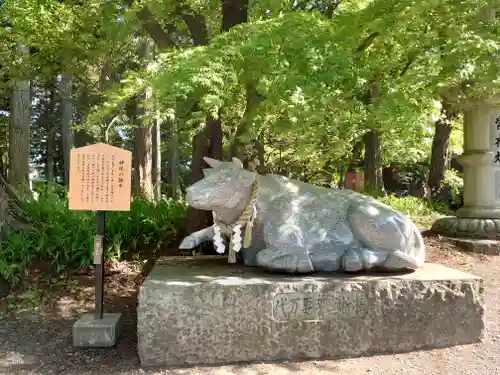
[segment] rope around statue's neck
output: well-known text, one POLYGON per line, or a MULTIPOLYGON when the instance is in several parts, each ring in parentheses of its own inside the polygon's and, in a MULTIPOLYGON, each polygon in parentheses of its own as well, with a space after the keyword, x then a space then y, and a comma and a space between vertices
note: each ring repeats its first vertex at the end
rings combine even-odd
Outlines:
POLYGON ((253 222, 256 216, 256 203, 259 191, 259 184, 258 177, 257 175, 252 187, 252 192, 250 200, 239 218, 233 224, 228 224, 217 220, 214 211, 213 213, 214 225, 213 223, 214 233, 214 242, 217 252, 222 254, 225 250, 225 246, 222 239, 221 232, 231 236, 229 249, 228 260, 229 263, 236 263, 236 252, 240 251, 242 246, 241 229, 245 226, 245 233, 243 245, 245 248, 249 248, 251 244, 253 222))

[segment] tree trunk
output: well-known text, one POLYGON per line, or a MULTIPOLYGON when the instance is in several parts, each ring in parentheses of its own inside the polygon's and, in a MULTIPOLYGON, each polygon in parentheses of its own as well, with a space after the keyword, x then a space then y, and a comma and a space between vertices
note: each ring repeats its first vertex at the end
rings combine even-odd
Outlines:
POLYGON ((223 138, 222 125, 221 112, 216 120, 212 116, 208 115, 206 119, 207 127, 210 137, 209 152, 209 156, 218 160, 223 160, 223 138))
POLYGON ((356 142, 353 148, 352 154, 348 165, 347 171, 350 172, 356 171, 354 170, 359 167, 360 162, 362 158, 362 154, 364 143, 363 141, 359 141, 357 142, 356 142))
POLYGON ((248 6, 249 0, 222 0, 221 4, 222 12, 222 31, 224 32, 228 31, 233 27, 237 25, 242 23, 246 23, 248 19, 248 6))
POLYGON ((260 174, 266 174, 267 172, 266 162, 265 157, 265 152, 264 137, 262 134, 255 142, 255 147, 257 159, 259 164, 256 168, 256 171, 260 174))
MULTIPOLYGON (((154 195, 153 186, 153 134, 151 125, 144 116, 135 116, 136 124, 134 149, 136 192, 138 196, 148 200, 153 199, 154 195)), ((145 95, 146 96, 141 111, 141 115, 148 111, 147 101, 152 100, 152 92, 151 88, 147 88, 145 95)))
POLYGON ((159 117, 157 117, 154 124, 152 133, 153 139, 153 158, 152 162, 153 174, 154 196, 158 202, 161 198, 161 187, 162 183, 161 172, 162 167, 161 166, 162 161, 161 154, 161 125, 159 117))
POLYGON ((152 175, 152 129, 146 126, 141 126, 136 129, 135 140, 135 153, 137 169, 136 172, 137 176, 136 181, 138 181, 137 191, 139 196, 146 199, 152 199, 154 196, 153 190, 152 175))
POLYGON ((63 181, 64 185, 69 185, 70 154, 70 152, 74 145, 73 128, 73 104, 71 99, 72 97, 72 75, 62 75, 60 84, 61 96, 61 102, 62 124, 61 128, 63 153, 63 166, 64 174, 63 181))
POLYGON ((376 195, 384 195, 381 162, 381 154, 382 150, 379 131, 372 130, 365 134, 363 138, 365 146, 364 176, 365 187, 372 193, 376 195))
MULTIPOLYGON (((365 147, 364 172, 364 186, 371 194, 378 195, 384 195, 383 177, 381 161, 381 156, 382 150, 380 133, 377 129, 377 124, 372 123, 368 125, 373 129, 363 135, 363 140, 365 147)), ((364 101, 365 105, 376 105, 380 97, 380 86, 377 80, 375 80, 369 85, 364 101)))
MULTIPOLYGON (((203 168, 209 167, 204 164, 203 157, 209 155, 210 146, 206 140, 209 133, 208 129, 207 128, 193 136, 192 147, 193 152, 192 157, 192 163, 191 167, 192 175, 192 179, 191 183, 195 183, 203 178, 203 168)), ((189 206, 188 209, 186 223, 186 230, 188 234, 204 228, 212 224, 212 217, 210 212, 206 211, 197 210, 189 206)))
POLYGON ((180 198, 182 194, 180 184, 180 164, 179 149, 178 126, 177 119, 172 121, 168 120, 168 127, 167 131, 168 139, 168 166, 167 179, 169 183, 170 187, 168 192, 170 197, 176 199, 180 198))
POLYGON ((14 189, 8 184, 2 176, 0 176, 0 239, 5 239, 8 234, 17 230, 33 230, 34 228, 30 220, 22 208, 21 200, 14 189))
MULTIPOLYGON (((152 87, 148 87, 144 93, 144 99, 140 105, 136 105, 139 110, 139 116, 136 116, 135 149, 136 168, 137 192, 140 197, 150 200, 154 198, 153 177, 153 131, 155 115, 154 114, 154 100, 152 87)), ((154 54, 154 46, 151 40, 148 38, 142 43, 139 54, 146 62, 153 58, 154 54)))
POLYGON ((250 83, 245 86, 246 100, 246 105, 245 112, 236 130, 232 144, 230 152, 232 157, 236 157, 244 162, 245 152, 245 148, 247 144, 241 138, 249 131, 250 121, 254 113, 263 99, 259 94, 256 89, 255 83, 250 83))
POLYGON ((449 143, 452 131, 452 120, 457 117, 457 112, 452 107, 443 101, 442 102, 441 118, 436 121, 435 126, 435 132, 433 138, 431 152, 431 159, 428 180, 428 185, 431 198, 435 198, 438 196, 441 185, 444 179, 444 175, 447 167, 448 153, 449 143))
MULTIPOLYGON (((192 175, 193 183, 203 178, 202 170, 204 167, 203 157, 208 156, 217 159, 223 159, 223 152, 222 143, 223 137, 220 113, 218 119, 214 119, 209 115, 207 116, 205 129, 194 136, 193 140, 192 161, 192 175)), ((223 24, 223 31, 227 31, 232 27, 247 20, 248 8, 248 0, 224 0, 221 5, 223 24)), ((203 16, 184 13, 183 18, 190 32, 192 38, 195 45, 204 45, 208 43, 207 30, 203 16)), ((210 212, 206 211, 201 211, 189 208, 186 221, 186 229, 190 234, 212 224, 212 217, 210 212)))
MULTIPOLYGON (((155 18, 153 14, 147 6, 144 6, 135 13, 137 17, 141 23, 142 27, 149 35, 154 41, 157 47, 161 50, 165 50, 169 48, 175 46, 169 33, 166 32, 163 27, 155 18)), ((133 0, 125 0, 124 2, 128 7, 132 7, 134 2, 133 0)))
MULTIPOLYGON (((78 100, 81 104, 82 109, 74 115, 78 115, 76 123, 85 124, 91 107, 91 100, 89 96, 89 91, 88 87, 84 86, 80 91, 80 95, 78 100)), ((82 125, 74 131, 74 147, 82 147, 86 145, 94 143, 94 140, 92 135, 88 133, 86 129, 82 125)), ((102 81, 101 84, 105 84, 102 81)))
POLYGON ((54 163, 55 141, 55 136, 54 115, 55 93, 53 88, 50 93, 50 101, 47 108, 47 112, 45 120, 46 122, 45 126, 47 134, 46 164, 45 169, 46 181, 50 182, 54 182, 54 163))
POLYGON ((22 196, 29 194, 29 179, 30 167, 29 163, 30 157, 30 138, 31 104, 31 92, 30 81, 14 81, 14 85, 12 90, 11 107, 9 122, 9 172, 8 174, 9 182, 18 192, 22 196))

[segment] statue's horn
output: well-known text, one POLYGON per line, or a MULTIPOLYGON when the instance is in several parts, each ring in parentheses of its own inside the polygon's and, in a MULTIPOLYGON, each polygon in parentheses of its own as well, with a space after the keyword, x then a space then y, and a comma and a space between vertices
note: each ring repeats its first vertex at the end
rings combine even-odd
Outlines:
POLYGON ((210 167, 215 168, 220 162, 221 161, 207 157, 203 157, 204 160, 210 167))
POLYGON ((243 168, 243 162, 239 159, 235 157, 232 158, 233 163, 234 163, 241 168, 243 168))

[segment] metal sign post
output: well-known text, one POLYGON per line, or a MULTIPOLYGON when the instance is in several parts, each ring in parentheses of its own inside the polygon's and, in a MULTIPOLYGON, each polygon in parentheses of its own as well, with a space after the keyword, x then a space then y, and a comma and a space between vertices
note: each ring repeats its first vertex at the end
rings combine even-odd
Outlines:
POLYGON ((102 143, 70 150, 70 169, 69 209, 78 210, 96 211, 97 230, 94 239, 94 259, 95 271, 94 275, 95 285, 95 313, 85 314, 73 325, 73 346, 88 347, 99 347, 114 346, 121 330, 121 313, 104 313, 104 258, 106 230, 106 211, 130 211, 132 156, 131 152, 102 143))

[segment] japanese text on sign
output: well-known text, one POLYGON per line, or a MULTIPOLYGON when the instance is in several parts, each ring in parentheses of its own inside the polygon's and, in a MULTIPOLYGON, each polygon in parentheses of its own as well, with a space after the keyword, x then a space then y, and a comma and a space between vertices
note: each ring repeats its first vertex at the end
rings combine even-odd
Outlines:
POLYGON ((131 176, 131 152, 104 144, 98 144, 71 150, 69 208, 73 210, 126 211, 130 210, 131 176))
POLYGON ((273 301, 273 310, 272 315, 275 320, 284 322, 297 320, 302 321, 319 321, 340 318, 361 318, 366 316, 368 312, 368 307, 366 298, 362 291, 351 291, 349 292, 332 292, 325 295, 317 293, 285 293, 276 295, 273 301))

